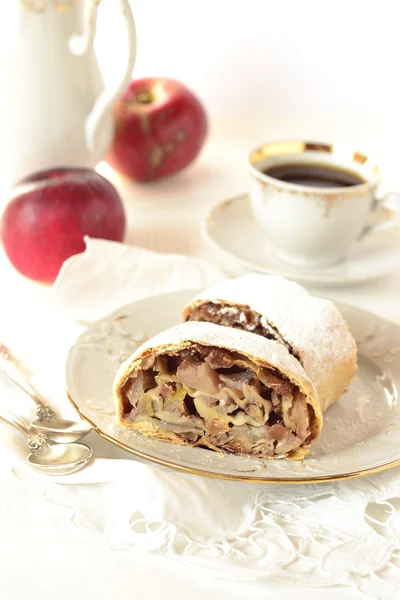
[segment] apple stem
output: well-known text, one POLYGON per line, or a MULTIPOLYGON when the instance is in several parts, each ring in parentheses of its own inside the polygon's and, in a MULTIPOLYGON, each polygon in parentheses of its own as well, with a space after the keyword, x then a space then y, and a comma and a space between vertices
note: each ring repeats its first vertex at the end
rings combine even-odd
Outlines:
POLYGON ((153 102, 154 101, 154 97, 152 93, 148 91, 142 91, 137 94, 134 100, 140 104, 149 104, 153 102))

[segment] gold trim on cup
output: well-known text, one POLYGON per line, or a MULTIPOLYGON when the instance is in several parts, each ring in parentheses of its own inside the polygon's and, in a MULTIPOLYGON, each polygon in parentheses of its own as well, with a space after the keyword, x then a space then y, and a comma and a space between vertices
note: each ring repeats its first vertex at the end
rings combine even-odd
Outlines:
POLYGON ((348 146, 339 143, 331 144, 313 141, 288 140, 286 141, 277 141, 264 144, 251 152, 249 156, 249 161, 252 172, 258 180, 263 184, 268 184, 274 187, 274 189, 289 189, 292 191, 298 191, 303 194, 320 195, 321 193, 325 196, 333 195, 335 197, 345 192, 347 198, 363 192, 369 188, 379 185, 381 177, 379 168, 375 165, 369 167, 369 172, 372 176, 366 178, 365 182, 350 187, 340 188, 323 188, 323 191, 306 185, 299 185, 275 179, 264 173, 257 166, 267 159, 279 156, 302 154, 309 152, 320 152, 323 160, 323 154, 329 154, 338 157, 338 161, 344 163, 348 161, 356 163, 365 168, 372 162, 368 156, 348 146))

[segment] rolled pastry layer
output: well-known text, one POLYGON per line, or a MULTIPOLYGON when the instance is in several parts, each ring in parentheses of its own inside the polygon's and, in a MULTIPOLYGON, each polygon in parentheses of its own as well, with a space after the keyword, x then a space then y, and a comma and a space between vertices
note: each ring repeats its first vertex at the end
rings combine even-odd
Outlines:
POLYGON ((316 391, 300 364, 283 345, 248 332, 209 323, 188 322, 158 334, 140 347, 120 368, 114 381, 114 394, 119 421, 123 425, 152 437, 178 444, 207 447, 213 450, 238 454, 272 458, 277 456, 300 460, 320 434, 322 415, 316 391))
POLYGON ((357 369, 356 363, 357 353, 356 344, 344 319, 332 302, 309 295, 307 291, 299 285, 278 276, 249 274, 238 278, 223 281, 194 298, 183 310, 183 316, 188 321, 212 322, 219 325, 245 330, 275 341, 286 347, 293 356, 298 358, 318 392, 322 413, 333 403, 338 400, 353 378, 357 369))

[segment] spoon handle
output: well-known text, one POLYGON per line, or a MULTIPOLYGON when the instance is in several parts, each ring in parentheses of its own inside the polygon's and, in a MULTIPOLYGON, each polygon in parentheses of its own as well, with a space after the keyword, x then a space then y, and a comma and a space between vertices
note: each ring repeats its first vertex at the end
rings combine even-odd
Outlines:
POLYGON ((0 368, 5 375, 21 389, 33 400, 37 407, 37 416, 39 420, 51 419, 55 414, 43 399, 40 394, 28 379, 7 347, 0 343, 0 368))
POLYGON ((34 452, 49 445, 49 442, 47 436, 43 434, 38 434, 32 433, 29 424, 25 420, 18 416, 3 409, 0 415, 0 420, 1 420, 11 425, 24 435, 28 440, 28 445, 30 450, 34 452))
POLYGON ((28 438, 32 437, 29 425, 25 420, 18 416, 11 413, 7 412, 2 409, 2 413, 0 413, 0 419, 13 426, 28 438))

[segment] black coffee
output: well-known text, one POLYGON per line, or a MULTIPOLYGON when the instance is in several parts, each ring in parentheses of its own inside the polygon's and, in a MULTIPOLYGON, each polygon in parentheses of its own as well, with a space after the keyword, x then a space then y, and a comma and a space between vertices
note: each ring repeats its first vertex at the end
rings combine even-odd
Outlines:
POLYGON ((325 164, 303 163, 293 163, 269 167, 263 171, 266 175, 282 181, 294 184, 315 187, 330 188, 347 187, 361 184, 366 182, 363 178, 354 172, 325 164))

